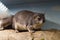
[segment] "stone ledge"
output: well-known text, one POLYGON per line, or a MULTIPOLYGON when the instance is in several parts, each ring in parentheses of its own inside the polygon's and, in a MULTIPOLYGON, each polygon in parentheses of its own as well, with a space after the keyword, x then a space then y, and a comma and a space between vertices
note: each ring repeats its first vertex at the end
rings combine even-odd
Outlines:
MULTIPOLYGON (((0 40, 32 40, 32 38, 29 32, 23 32, 15 33, 15 31, 13 30, 2 30, 4 31, 0 31, 0 40)), ((55 31, 57 30, 53 31, 52 30, 50 31, 37 31, 34 33, 33 34, 34 40, 60 40, 60 31, 55 31)))

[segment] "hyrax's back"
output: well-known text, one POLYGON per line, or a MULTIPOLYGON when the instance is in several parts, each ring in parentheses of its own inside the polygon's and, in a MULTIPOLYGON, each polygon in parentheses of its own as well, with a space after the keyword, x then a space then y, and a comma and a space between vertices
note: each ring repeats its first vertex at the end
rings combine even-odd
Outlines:
POLYGON ((25 10, 23 11, 18 12, 15 16, 16 21, 20 23, 21 24, 26 24, 28 20, 29 22, 30 18, 32 18, 34 14, 34 13, 30 11, 25 10))

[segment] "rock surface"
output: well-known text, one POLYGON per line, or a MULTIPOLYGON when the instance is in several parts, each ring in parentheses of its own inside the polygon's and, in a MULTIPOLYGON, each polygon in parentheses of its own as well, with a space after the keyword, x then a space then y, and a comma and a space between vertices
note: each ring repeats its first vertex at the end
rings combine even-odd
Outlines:
MULTIPOLYGON (((32 40, 32 38, 29 32, 21 32, 17 33, 13 30, 3 30, 1 31, 0 32, 0 40, 32 40)), ((33 34, 34 40, 60 40, 60 31, 55 31, 57 30, 53 31, 37 31, 34 33, 33 34)))

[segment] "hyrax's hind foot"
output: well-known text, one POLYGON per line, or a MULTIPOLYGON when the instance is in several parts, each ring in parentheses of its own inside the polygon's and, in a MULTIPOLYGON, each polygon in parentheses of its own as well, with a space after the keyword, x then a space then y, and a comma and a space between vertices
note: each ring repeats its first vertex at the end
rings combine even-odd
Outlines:
POLYGON ((5 28, 1 27, 0 30, 1 31, 5 28))

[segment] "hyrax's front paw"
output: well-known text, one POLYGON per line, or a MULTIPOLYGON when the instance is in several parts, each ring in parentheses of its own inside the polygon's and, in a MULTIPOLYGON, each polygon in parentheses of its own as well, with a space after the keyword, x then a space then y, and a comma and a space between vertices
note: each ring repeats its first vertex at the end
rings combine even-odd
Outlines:
POLYGON ((34 33, 36 31, 32 30, 27 30, 31 33, 34 33))
POLYGON ((16 30, 14 31, 17 33, 20 31, 16 30))

